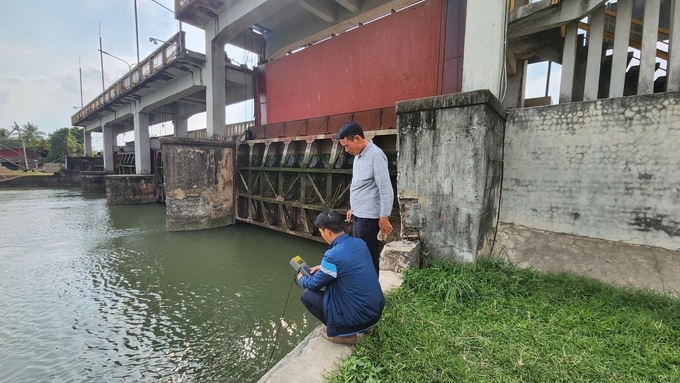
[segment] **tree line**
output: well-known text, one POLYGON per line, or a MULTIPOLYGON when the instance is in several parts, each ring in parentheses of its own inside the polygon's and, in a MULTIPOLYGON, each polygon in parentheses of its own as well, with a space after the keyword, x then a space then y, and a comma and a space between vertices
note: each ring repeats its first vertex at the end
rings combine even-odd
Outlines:
MULTIPOLYGON (((83 128, 79 127, 67 127, 59 129, 52 133, 48 134, 39 130, 38 125, 28 122, 20 128, 21 132, 21 137, 28 153, 34 152, 40 155, 39 163, 41 165, 46 162, 64 162, 66 156, 82 156, 84 153, 84 145, 83 128)), ((11 132, 6 128, 0 128, 0 149, 4 149, 8 148, 13 149, 22 147, 21 141, 17 132, 11 132)))

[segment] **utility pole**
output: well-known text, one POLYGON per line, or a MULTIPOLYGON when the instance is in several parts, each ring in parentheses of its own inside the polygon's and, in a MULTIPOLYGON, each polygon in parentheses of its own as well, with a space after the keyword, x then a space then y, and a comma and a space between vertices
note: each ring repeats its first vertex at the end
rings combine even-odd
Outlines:
POLYGON ((79 68, 80 86, 80 90, 81 106, 81 110, 84 106, 83 97, 82 76, 82 71, 81 60, 79 56, 79 68))
POLYGON ((15 129, 18 133, 19 139, 22 145, 23 153, 24 153, 25 169, 29 170, 27 158, 27 154, 24 141, 21 134, 21 130, 17 123, 15 121, 14 123, 14 128, 12 132, 9 133, 11 134, 15 129))
POLYGON ((138 19, 137 4, 137 0, 134 0, 135 20, 136 39, 137 57, 137 62, 138 66, 140 62, 139 38, 138 27, 138 19))
POLYGON ((103 51, 102 45, 101 30, 101 26, 99 23, 99 38, 100 50, 99 48, 100 54, 101 69, 102 79, 102 92, 106 91, 105 90, 104 72, 103 61, 103 55, 102 51, 103 51))

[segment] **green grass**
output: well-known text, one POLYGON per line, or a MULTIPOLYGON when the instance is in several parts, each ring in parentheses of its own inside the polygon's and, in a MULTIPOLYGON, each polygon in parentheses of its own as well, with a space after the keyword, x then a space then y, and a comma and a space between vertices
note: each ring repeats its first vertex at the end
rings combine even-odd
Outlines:
POLYGON ((545 274, 511 265, 499 259, 489 259, 474 265, 445 264, 407 272, 402 287, 387 296, 387 304, 382 320, 372 335, 364 338, 344 364, 325 379, 333 382, 680 382, 680 300, 648 291, 619 288, 595 280, 568 274, 545 274))

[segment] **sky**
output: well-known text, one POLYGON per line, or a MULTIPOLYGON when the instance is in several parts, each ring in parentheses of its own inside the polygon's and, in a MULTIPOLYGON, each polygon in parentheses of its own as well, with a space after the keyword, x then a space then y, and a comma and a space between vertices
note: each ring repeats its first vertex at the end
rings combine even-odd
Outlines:
MULTIPOLYGON (((82 69, 83 97, 85 106, 102 92, 102 74, 99 47, 99 29, 100 25, 103 50, 133 65, 137 62, 134 0, 0 0, 0 53, 0 128, 10 128, 14 122, 21 126, 28 122, 37 124, 40 130, 48 134, 58 129, 71 126, 71 117, 81 105, 79 78, 79 64, 82 69)), ((174 9, 174 0, 137 0, 140 57, 141 61, 158 47, 149 41, 149 37, 167 40, 178 32, 178 24, 173 13, 163 7, 174 9)), ((105 86, 109 86, 129 71, 128 64, 104 54, 103 59, 105 86)), ((186 33, 187 49, 204 53, 204 31, 182 23, 182 28, 186 33)), ((252 120, 252 105, 242 104, 227 108, 227 123, 252 120)), ((189 130, 205 128, 205 114, 201 113, 189 120, 189 130)), ((247 58, 241 49, 228 47, 227 54, 238 63, 247 58)), ((172 133, 172 126, 152 129, 152 136, 161 133, 172 133)), ((98 139, 93 135, 93 149, 98 139)))
MULTIPOLYGON (((48 134, 58 129, 71 126, 71 117, 81 105, 79 78, 79 67, 82 68, 82 93, 85 106, 102 92, 102 71, 99 50, 99 27, 101 31, 102 49, 124 61, 105 55, 103 59, 105 86, 109 86, 130 70, 126 63, 133 64, 137 62, 135 27, 135 0, 0 0, 0 53, 0 128, 10 128, 15 121, 20 126, 28 122, 37 124, 40 130, 48 134)), ((142 60, 158 47, 149 41, 149 36, 165 41, 178 32, 178 24, 172 12, 164 8, 174 9, 174 0, 136 0, 137 4, 140 56, 142 60)), ((544 96, 547 64, 530 69, 527 97, 544 96)), ((205 53, 204 31, 182 23, 182 28, 186 33, 187 49, 205 53)), ((227 123, 246 121, 253 118, 252 101, 227 107, 227 123)), ((227 53, 237 64, 249 60, 242 50, 227 46, 227 53)), ((205 128, 205 112, 189 119, 189 130, 205 128)), ((555 99, 559 81, 559 65, 553 65, 550 95, 555 99)), ((172 133, 172 126, 152 126, 151 136, 172 133)), ((101 138, 93 134, 93 149, 97 150, 101 138)), ((125 137, 120 137, 119 143, 132 140, 132 133, 125 137)))

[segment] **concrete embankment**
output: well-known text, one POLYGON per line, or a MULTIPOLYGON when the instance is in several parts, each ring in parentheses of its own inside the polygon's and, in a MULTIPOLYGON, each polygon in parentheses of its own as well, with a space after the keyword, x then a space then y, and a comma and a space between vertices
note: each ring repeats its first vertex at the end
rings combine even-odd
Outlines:
POLYGON ((22 175, 11 178, 0 178, 0 187, 6 188, 23 187, 80 187, 80 177, 78 173, 70 173, 60 172, 53 175, 22 175))
MULTIPOLYGON (((263 376, 257 383, 284 383, 295 382, 322 383, 324 374, 333 370, 335 365, 340 363, 352 353, 353 346, 331 343, 321 336, 322 324, 314 330, 294 349, 263 376)), ((380 270, 380 281, 383 291, 387 292, 401 285, 402 281, 401 275, 392 271, 380 270)))
MULTIPOLYGON (((328 341, 321 336, 322 324, 314 330, 293 350, 273 367, 260 379, 257 383, 282 383, 295 382, 322 383, 324 374, 333 370, 336 364, 340 363, 351 354, 353 347, 348 345, 335 344, 328 341)), ((381 253, 381 261, 380 282, 383 292, 388 292, 400 286, 402 282, 401 271, 418 263, 419 259, 419 243, 406 241, 398 241, 387 244, 381 253)))

